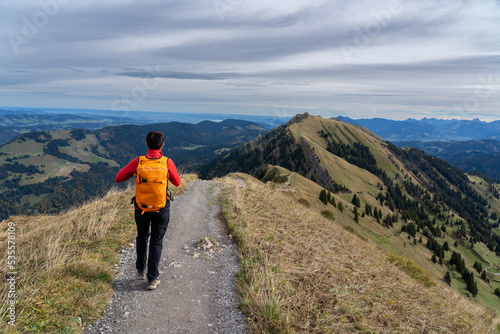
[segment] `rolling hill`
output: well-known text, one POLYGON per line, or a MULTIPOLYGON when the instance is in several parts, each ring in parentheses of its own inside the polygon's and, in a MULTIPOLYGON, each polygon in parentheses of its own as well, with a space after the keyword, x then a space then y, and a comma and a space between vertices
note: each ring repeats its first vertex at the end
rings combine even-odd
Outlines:
POLYGON ((201 168, 200 176, 206 178, 221 176, 237 171, 251 174, 265 181, 288 184, 296 189, 290 194, 298 200, 335 219, 347 213, 350 217, 345 227, 397 255, 403 255, 425 269, 435 281, 442 282, 445 275, 449 272, 451 286, 482 304, 500 311, 500 299, 495 295, 495 291, 500 294, 500 281, 495 274, 500 269, 499 198, 499 185, 490 180, 482 179, 477 175, 469 175, 445 162, 420 150, 412 148, 400 148, 375 136, 368 130, 339 121, 304 114, 296 116, 288 123, 233 150, 201 168))
POLYGON ((211 121, 216 124, 226 119, 232 119, 252 122, 267 129, 271 129, 288 121, 291 117, 283 117, 272 114, 268 116, 254 115, 199 113, 157 112, 138 111, 134 112, 109 110, 63 109, 25 108, 10 108, 0 107, 0 145, 10 141, 18 135, 29 132, 80 129, 96 130, 104 127, 125 125, 129 124, 140 125, 167 123, 173 122, 195 124, 205 121, 211 121))
POLYGON ((265 133, 266 129, 255 123, 238 120, 227 120, 220 122, 202 122, 198 124, 180 123, 176 122, 155 124, 141 126, 133 125, 114 126, 92 131, 83 129, 30 132, 22 134, 0 147, 0 218, 5 218, 9 215, 35 212, 52 213, 103 194, 107 192, 114 183, 114 176, 119 169, 135 157, 145 154, 147 150, 145 139, 148 132, 152 130, 160 131, 165 134, 165 147, 162 152, 174 161, 180 171, 192 170, 202 163, 209 161, 219 154, 265 133))

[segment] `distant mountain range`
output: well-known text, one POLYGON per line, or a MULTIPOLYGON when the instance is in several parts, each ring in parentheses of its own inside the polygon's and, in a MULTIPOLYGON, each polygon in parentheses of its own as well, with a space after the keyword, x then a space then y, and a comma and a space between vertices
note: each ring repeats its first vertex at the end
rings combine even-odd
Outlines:
POLYGON ((267 116, 245 115, 235 115, 208 113, 191 114, 186 113, 134 111, 87 110, 73 109, 61 110, 22 108, 4 108, 0 107, 0 144, 6 143, 18 135, 24 133, 38 131, 50 131, 70 129, 87 129, 94 130, 109 126, 115 126, 129 124, 141 125, 172 122, 196 124, 207 120, 217 122, 227 119, 238 119, 253 122, 267 129, 271 129, 284 123, 291 118, 271 115, 267 116))
POLYGON ((478 119, 470 120, 440 120, 433 118, 425 118, 421 120, 409 119, 402 121, 398 121, 379 118, 367 119, 352 119, 348 117, 340 116, 335 119, 351 124, 361 125, 372 131, 386 140, 393 142, 396 141, 464 141, 488 139, 500 139, 500 121, 485 122, 478 119))
POLYGON ((425 118, 421 120, 409 119, 402 121, 397 121, 378 118, 370 119, 353 119, 346 117, 340 116, 335 119, 351 124, 359 125, 367 128, 386 140, 391 142, 400 147, 412 147, 421 149, 430 154, 438 157, 465 171, 477 171, 488 177, 500 180, 500 125, 500 121, 484 122, 477 119, 473 120, 442 120, 425 118))
POLYGON ((78 115, 64 114, 49 114, 42 112, 32 112, 28 113, 25 111, 21 112, 17 111, 5 110, 0 110, 0 144, 6 143, 18 135, 24 133, 38 131, 46 131, 72 129, 96 129, 109 126, 124 124, 131 124, 128 120, 118 117, 109 116, 105 117, 91 117, 78 115))

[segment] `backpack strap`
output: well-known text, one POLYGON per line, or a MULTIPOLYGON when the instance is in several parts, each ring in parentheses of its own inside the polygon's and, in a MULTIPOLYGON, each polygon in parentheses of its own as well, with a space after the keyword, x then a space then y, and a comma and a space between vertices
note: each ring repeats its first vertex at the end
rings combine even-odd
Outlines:
MULTIPOLYGON (((168 198, 170 201, 174 201, 174 198, 170 190, 169 191, 168 183, 169 185, 170 170, 168 170, 167 176, 167 186, 166 190, 168 198)), ((168 169, 168 162, 169 158, 168 157, 164 157, 166 158, 165 164, 166 163, 168 169)))

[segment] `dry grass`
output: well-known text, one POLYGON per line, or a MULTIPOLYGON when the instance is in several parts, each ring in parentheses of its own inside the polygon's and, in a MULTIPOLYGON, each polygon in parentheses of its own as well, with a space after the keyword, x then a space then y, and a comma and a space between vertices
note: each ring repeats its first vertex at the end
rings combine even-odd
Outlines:
MULTIPOLYGON (((16 289, 17 301, 16 306, 17 328, 11 332, 33 331, 40 332, 78 332, 81 323, 95 319, 104 309, 111 291, 111 284, 113 276, 113 265, 116 261, 116 251, 132 238, 134 225, 129 203, 132 191, 119 192, 113 189, 103 199, 89 203, 60 215, 32 217, 26 216, 13 217, 8 220, 16 224, 16 254, 17 266, 16 289)), ((1 240, 6 240, 6 221, 2 225, 1 240)), ((5 277, 5 267, 2 267, 2 277, 5 277)), ((2 251, 2 264, 6 260, 2 251)), ((8 284, 1 284, 5 289, 8 284)), ((2 317, 4 324, 6 319, 2 317)))
POLYGON ((333 221, 301 205, 295 200, 248 176, 240 174, 236 178, 228 177, 223 181, 235 185, 226 190, 221 201, 223 213, 241 248, 241 270, 238 276, 238 291, 252 332, 257 333, 429 333, 433 332, 450 333, 498 333, 497 321, 483 308, 462 297, 456 292, 440 283, 435 284, 422 269, 403 259, 393 256, 353 234, 333 221), (242 177, 246 181, 244 187, 241 181, 242 177))
MULTIPOLYGON (((103 313, 111 295, 114 272, 113 268, 118 260, 118 251, 133 240, 135 233, 135 224, 130 200, 133 195, 133 186, 124 191, 112 190, 104 198, 96 200, 55 216, 17 216, 0 223, 0 244, 3 248, 0 254, 0 293, 1 299, 0 328, 7 333, 81 333, 86 322, 95 320, 103 313), (7 222, 15 223, 16 267, 16 327, 9 326, 6 309, 8 284, 6 280, 7 266, 7 222)), ((196 175, 184 175, 181 187, 172 189, 175 195, 184 189, 188 181, 196 179, 196 175)))

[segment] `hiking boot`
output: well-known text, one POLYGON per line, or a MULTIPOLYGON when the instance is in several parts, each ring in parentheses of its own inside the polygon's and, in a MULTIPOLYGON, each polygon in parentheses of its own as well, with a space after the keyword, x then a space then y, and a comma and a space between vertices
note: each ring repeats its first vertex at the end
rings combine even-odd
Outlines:
POLYGON ((137 270, 136 280, 145 280, 146 278, 146 271, 145 269, 141 271, 139 270, 137 270))
POLYGON ((160 280, 161 279, 157 278, 156 279, 152 281, 148 281, 147 289, 149 290, 153 290, 157 288, 156 287, 160 284, 160 280))

